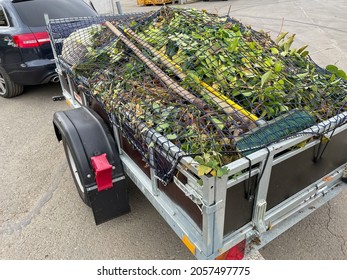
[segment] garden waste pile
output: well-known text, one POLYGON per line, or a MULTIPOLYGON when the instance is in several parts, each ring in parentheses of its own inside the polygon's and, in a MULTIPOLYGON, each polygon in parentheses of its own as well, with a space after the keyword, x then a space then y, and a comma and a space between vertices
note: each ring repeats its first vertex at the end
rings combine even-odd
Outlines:
MULTIPOLYGON (((111 120, 138 151, 149 165, 156 168, 157 176, 165 183, 171 180, 177 165, 182 157, 190 156, 198 167, 198 173, 222 177, 227 171, 226 164, 276 142, 305 133, 318 136, 315 127, 324 125, 325 132, 329 130, 329 120, 346 111, 347 91, 346 73, 331 64, 323 69, 310 60, 306 45, 300 48, 291 47, 296 36, 283 32, 273 41, 267 33, 256 31, 229 17, 223 17, 192 9, 179 9, 163 7, 159 11, 141 14, 126 15, 99 19, 72 33, 64 42, 61 57, 71 68, 71 74, 78 82, 79 88, 101 103, 109 114, 111 120)), ((346 117, 338 120, 339 125, 346 123, 346 117)))

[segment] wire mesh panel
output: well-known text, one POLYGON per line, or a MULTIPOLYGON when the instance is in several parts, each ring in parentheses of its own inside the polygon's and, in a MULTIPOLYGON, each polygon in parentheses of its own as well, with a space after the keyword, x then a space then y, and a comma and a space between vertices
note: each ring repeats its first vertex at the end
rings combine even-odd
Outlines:
MULTIPOLYGON (((346 92, 347 86, 343 71, 332 67, 330 72, 319 67, 310 59, 305 48, 290 49, 295 36, 283 33, 274 41, 265 33, 257 32, 228 17, 220 17, 196 10, 163 8, 156 12, 103 18, 86 19, 74 24, 79 28, 70 28, 67 33, 65 21, 50 23, 50 32, 65 38, 63 46, 56 44, 57 52, 62 62, 69 67, 74 78, 85 82, 79 86, 103 104, 110 115, 110 119, 118 126, 124 135, 140 152, 148 164, 156 168, 157 176, 165 183, 171 179, 176 166, 182 156, 192 156, 199 164, 199 173, 219 176, 225 173, 224 165, 252 152, 284 139, 305 133, 315 134, 314 127, 346 110, 346 92)), ((328 131, 330 127, 328 122, 323 130, 328 131)), ((340 119, 339 124, 345 123, 347 119, 340 119)))

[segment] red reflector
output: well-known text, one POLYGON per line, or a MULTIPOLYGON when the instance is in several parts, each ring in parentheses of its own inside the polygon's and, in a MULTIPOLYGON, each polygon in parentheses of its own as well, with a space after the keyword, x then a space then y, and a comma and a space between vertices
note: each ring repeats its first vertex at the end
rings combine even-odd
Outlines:
POLYGON ((21 48, 29 48, 38 47, 44 44, 49 43, 50 39, 49 38, 48 32, 38 32, 34 33, 30 33, 14 35, 12 36, 14 44, 18 47, 21 48))
POLYGON ((216 260, 242 260, 244 257, 244 255, 246 247, 246 240, 244 240, 234 246, 232 248, 225 252, 221 255, 216 258, 216 260))
POLYGON ((244 240, 237 244, 229 250, 225 259, 228 260, 241 260, 245 257, 244 256, 246 245, 246 240, 244 240))
POLYGON ((92 165, 95 173, 96 183, 97 183, 98 191, 101 191, 109 188, 112 187, 112 166, 108 161, 106 155, 106 153, 100 155, 92 157, 91 158, 92 165))

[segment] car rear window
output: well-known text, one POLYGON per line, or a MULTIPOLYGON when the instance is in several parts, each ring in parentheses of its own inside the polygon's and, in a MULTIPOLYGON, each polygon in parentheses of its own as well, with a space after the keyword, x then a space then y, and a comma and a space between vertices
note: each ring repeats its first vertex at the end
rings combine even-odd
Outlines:
POLYGON ((2 6, 0 4, 0 26, 8 26, 8 24, 6 16, 2 6))
POLYGON ((50 19, 65 18, 75 17, 92 16, 96 15, 94 11, 87 5, 83 1, 65 0, 31 0, 13 3, 13 5, 18 13, 24 24, 28 25, 30 27, 37 27, 46 25, 44 17, 44 14, 48 14, 50 19))

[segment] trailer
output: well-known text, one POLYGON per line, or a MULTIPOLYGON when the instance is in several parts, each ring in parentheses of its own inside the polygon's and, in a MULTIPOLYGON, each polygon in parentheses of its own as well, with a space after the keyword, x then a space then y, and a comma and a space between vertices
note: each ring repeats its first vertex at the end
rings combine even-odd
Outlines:
MULTIPOLYGON (((116 93, 116 83, 107 84, 108 96, 93 92, 101 79, 124 81, 127 69, 140 62, 139 71, 147 71, 150 77, 156 77, 153 85, 165 97, 166 92, 172 91, 177 105, 189 109, 191 105, 200 112, 204 110, 208 111, 209 129, 225 133, 225 125, 214 118, 215 99, 210 93, 215 93, 217 86, 211 89, 191 74, 191 77, 209 97, 209 108, 193 93, 197 87, 188 86, 189 91, 176 81, 177 76, 184 80, 182 69, 172 67, 172 61, 150 45, 145 37, 138 38, 135 33, 131 33, 136 21, 140 26, 160 16, 160 11, 169 9, 165 7, 158 12, 101 17, 49 20, 48 27, 63 94, 53 99, 57 100, 64 99, 72 109, 54 113, 53 123, 57 139, 63 143, 68 163, 78 192, 82 200, 92 208, 96 224, 100 224, 130 211, 127 188, 129 178, 146 197, 197 259, 239 259, 244 257, 244 252, 260 248, 346 189, 347 169, 347 153, 342 153, 347 145, 346 82, 339 78, 337 83, 344 90, 340 108, 323 120, 313 123, 310 117, 307 126, 301 126, 303 117, 307 122, 307 115, 295 109, 280 117, 297 129, 270 141, 262 128, 276 127, 279 119, 265 120, 243 113, 251 110, 242 108, 235 112, 235 104, 228 98, 223 98, 218 108, 219 114, 225 114, 225 120, 240 118, 235 123, 245 122, 250 126, 256 124, 257 128, 251 127, 243 138, 233 130, 233 136, 228 138, 223 135, 222 139, 235 137, 237 152, 223 150, 221 154, 227 154, 229 160, 217 167, 210 166, 204 161, 209 155, 191 152, 177 144, 177 135, 165 133, 166 126, 156 127, 145 118, 131 114, 129 96, 132 89, 128 88, 122 104, 124 111, 120 110, 120 99, 111 100, 116 93), (93 36, 100 33, 103 28, 109 31, 99 42, 99 49, 114 49, 117 44, 122 44, 121 52, 114 52, 113 62, 125 74, 122 78, 100 66, 101 72, 94 67, 86 69, 99 79, 93 79, 77 72, 76 65, 92 45, 90 38, 83 41, 87 32, 93 36), (71 45, 72 54, 64 50, 64 46, 74 36, 71 45), (234 109, 226 115, 224 104, 229 102, 234 109), (119 53, 123 58, 133 56, 136 60, 119 62, 119 53), (254 139, 246 138, 256 134, 262 139, 256 140, 254 145, 249 146, 254 139)), ((161 107, 154 107, 151 103, 151 114, 159 112, 163 118, 176 114, 175 108, 166 111, 161 107)), ((144 89, 143 83, 147 82, 142 80, 136 84, 136 89, 144 89)), ((265 72, 260 82, 262 86, 267 82, 265 72)), ((236 24, 233 20, 227 18, 223 24, 236 24)), ((145 110, 135 104, 133 109, 137 112, 145 110)), ((193 120, 202 120, 205 115, 200 115, 193 120)), ((280 126, 282 134, 287 127, 280 126)), ((239 125, 237 132, 245 126, 239 125)), ((213 148, 220 148, 214 143, 213 148)), ((316 66, 319 71, 325 71, 316 66)))

